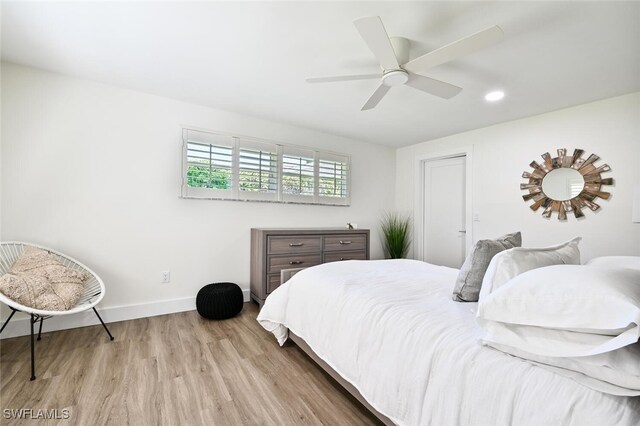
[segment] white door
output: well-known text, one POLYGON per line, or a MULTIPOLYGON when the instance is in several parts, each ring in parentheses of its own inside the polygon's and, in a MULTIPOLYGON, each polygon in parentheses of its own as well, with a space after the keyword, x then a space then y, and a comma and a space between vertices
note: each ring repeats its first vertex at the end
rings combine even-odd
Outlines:
POLYGON ((425 161, 424 166, 423 245, 423 260, 432 264, 459 268, 465 260, 465 243, 466 239, 465 220, 465 182, 466 158, 462 156, 437 160, 425 161))

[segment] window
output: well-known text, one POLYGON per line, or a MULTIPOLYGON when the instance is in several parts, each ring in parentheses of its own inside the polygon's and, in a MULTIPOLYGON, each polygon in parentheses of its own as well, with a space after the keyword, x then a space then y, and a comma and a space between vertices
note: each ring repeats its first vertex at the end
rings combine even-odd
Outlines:
POLYGON ((347 159, 336 156, 332 156, 328 154, 320 155, 319 162, 319 196, 333 198, 348 198, 348 177, 349 165, 347 159))
POLYGON ((186 179, 186 187, 190 189, 186 195, 197 197, 207 196, 211 197, 228 198, 232 196, 233 184, 233 153, 235 141, 232 137, 209 133, 197 132, 190 130, 184 130, 183 135, 185 151, 186 179))
POLYGON ((350 157, 343 155, 313 150, 254 139, 187 129, 183 129, 183 197, 194 198, 227 199, 338 205, 350 205, 349 172, 350 157))
POLYGON ((248 198, 274 201, 277 199, 278 187, 278 162, 277 147, 264 144, 247 141, 240 139, 238 149, 239 154, 238 167, 238 188, 240 192, 239 199, 248 198))
POLYGON ((297 149, 294 147, 283 147, 282 162, 282 198, 286 201, 313 202, 315 195, 315 152, 307 150, 297 149))
POLYGON ((231 181, 232 148, 224 146, 211 145, 207 145, 199 143, 188 143, 187 150, 189 168, 188 169, 187 177, 189 181, 189 186, 222 189, 231 189, 231 181))

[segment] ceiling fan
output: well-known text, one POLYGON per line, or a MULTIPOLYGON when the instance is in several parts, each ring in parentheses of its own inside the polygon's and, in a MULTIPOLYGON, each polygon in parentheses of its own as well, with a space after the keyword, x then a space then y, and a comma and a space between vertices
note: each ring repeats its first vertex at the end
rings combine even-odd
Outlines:
POLYGON ((438 65, 451 61, 484 48, 500 41, 504 35, 501 27, 495 26, 483 30, 409 61, 409 40, 401 37, 389 37, 379 16, 373 16, 356 19, 353 23, 367 45, 379 62, 383 73, 356 75, 310 78, 305 79, 310 83, 317 83, 372 79, 381 79, 381 83, 361 109, 362 111, 374 108, 393 86, 405 85, 442 98, 448 99, 458 94, 463 88, 418 74, 438 65))

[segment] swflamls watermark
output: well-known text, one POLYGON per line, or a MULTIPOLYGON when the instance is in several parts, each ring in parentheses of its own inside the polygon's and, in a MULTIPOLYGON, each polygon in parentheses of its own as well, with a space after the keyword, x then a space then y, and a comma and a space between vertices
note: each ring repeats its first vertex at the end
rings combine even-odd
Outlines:
POLYGON ((20 409, 3 409, 3 415, 4 419, 21 419, 44 420, 61 420, 70 418, 70 409, 28 409, 22 408, 20 409))

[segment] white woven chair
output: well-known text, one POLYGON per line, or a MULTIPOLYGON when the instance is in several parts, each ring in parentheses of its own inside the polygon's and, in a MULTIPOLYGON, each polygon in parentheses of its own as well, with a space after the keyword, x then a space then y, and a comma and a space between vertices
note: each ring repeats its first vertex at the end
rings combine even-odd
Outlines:
POLYGON ((20 242, 0 242, 0 276, 8 272, 11 267, 27 247, 35 247, 46 251, 55 256, 60 263, 67 267, 90 274, 90 278, 86 281, 84 292, 76 306, 66 311, 48 311, 31 308, 20 304, 8 298, 0 292, 0 301, 8 306, 12 311, 10 315, 0 330, 1 334, 16 312, 22 312, 30 314, 31 348, 31 380, 35 380, 35 356, 34 333, 34 324, 40 322, 37 340, 41 340, 42 325, 43 321, 54 316, 70 315, 92 309, 109 336, 110 340, 114 339, 95 307, 104 297, 105 289, 103 282, 96 273, 81 263, 57 251, 36 245, 20 242))

